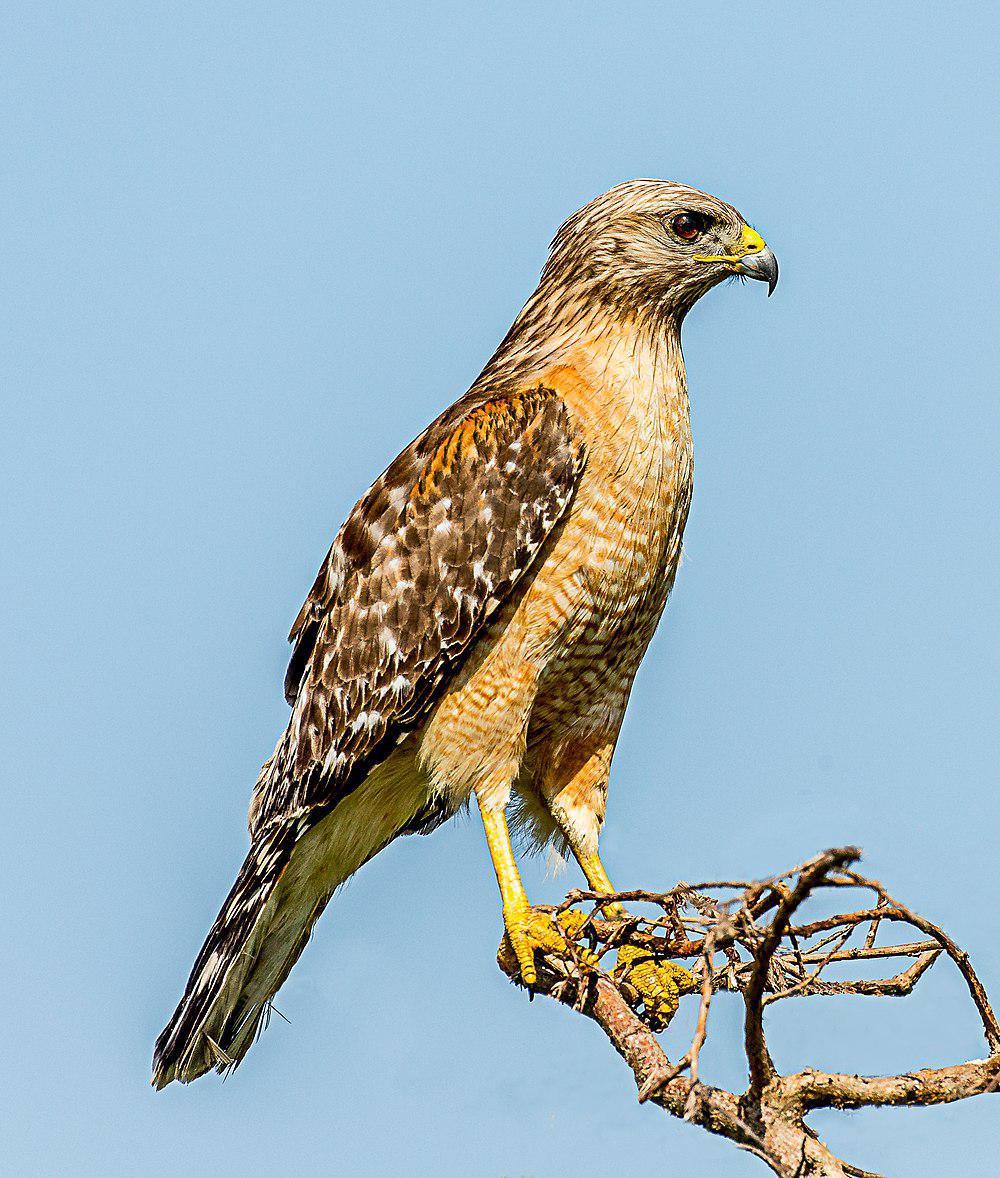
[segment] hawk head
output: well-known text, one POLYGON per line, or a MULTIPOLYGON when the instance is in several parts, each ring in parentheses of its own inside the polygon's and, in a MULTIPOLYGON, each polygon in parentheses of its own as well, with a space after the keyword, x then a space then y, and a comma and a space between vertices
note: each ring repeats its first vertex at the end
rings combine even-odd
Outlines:
POLYGON ((699 190, 669 181, 638 179, 615 186, 568 218, 555 237, 543 279, 578 286, 582 283, 594 294, 625 309, 653 308, 666 314, 683 315, 703 294, 726 278, 736 275, 767 281, 769 294, 774 290, 778 276, 777 260, 762 238, 733 206, 699 190))

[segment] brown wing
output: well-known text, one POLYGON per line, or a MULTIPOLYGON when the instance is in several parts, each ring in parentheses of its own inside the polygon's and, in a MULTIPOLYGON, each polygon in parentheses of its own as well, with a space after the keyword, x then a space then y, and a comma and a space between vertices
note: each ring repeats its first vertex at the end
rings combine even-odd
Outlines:
POLYGON ((260 776, 251 810, 251 846, 235 882, 199 954, 178 1008, 157 1041, 154 1068, 155 1085, 194 1078, 211 1067, 232 1068, 246 1052, 275 993, 296 959, 329 895, 310 896, 279 919, 270 905, 299 839, 362 779, 428 711, 482 629, 536 559, 571 500, 583 462, 583 448, 573 437, 566 407, 556 393, 543 389, 493 398, 473 393, 454 405, 399 457, 355 508, 337 538, 292 632, 295 646, 288 679, 293 708, 289 726, 260 776))
POLYGON ((294 710, 287 730, 261 775, 250 814, 255 836, 271 823, 292 824, 297 838, 357 784, 428 711, 482 629, 538 555, 571 500, 584 459, 582 444, 574 437, 566 406, 555 392, 541 388, 530 392, 459 402, 399 456, 355 508, 332 547, 291 633, 295 644, 285 688, 294 710))

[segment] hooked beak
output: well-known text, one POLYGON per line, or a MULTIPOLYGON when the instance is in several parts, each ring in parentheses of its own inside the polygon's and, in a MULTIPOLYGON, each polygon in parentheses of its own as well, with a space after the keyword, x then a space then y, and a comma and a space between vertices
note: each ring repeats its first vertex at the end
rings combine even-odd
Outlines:
POLYGON ((736 268, 737 272, 751 278, 767 282, 768 286, 768 298, 772 294, 777 284, 779 272, 778 264, 775 255, 766 245, 763 250, 746 256, 740 259, 736 268))
POLYGON ((768 298, 773 292, 778 282, 778 263, 773 253, 758 233, 749 226, 744 224, 740 246, 730 255, 694 255, 694 260, 701 262, 715 262, 728 264, 733 272, 751 278, 767 282, 768 286, 768 298))

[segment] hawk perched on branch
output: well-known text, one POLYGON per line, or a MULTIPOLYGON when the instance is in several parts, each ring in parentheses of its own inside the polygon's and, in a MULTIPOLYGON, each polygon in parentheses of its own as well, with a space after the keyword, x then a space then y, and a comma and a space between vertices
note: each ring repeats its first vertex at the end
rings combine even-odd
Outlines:
MULTIPOLYGON (((400 454, 357 504, 335 540, 290 634, 294 647, 285 685, 291 720, 260 775, 250 806, 250 851, 195 963, 180 1005, 156 1044, 153 1079, 157 1087, 237 1065, 245 1053, 334 890, 396 837, 439 825, 476 794, 501 892, 507 942, 527 986, 536 979, 534 951, 560 935, 549 916, 530 907, 517 871, 505 811, 539 846, 553 840, 573 852, 595 891, 614 890, 597 854, 610 764, 633 679, 673 585, 691 493, 692 449, 680 330, 685 313, 707 291, 734 273, 776 284, 775 257, 735 208, 692 188, 653 179, 619 185, 575 213, 559 230, 537 288, 473 387, 400 454)), ((678 966, 653 964, 623 948, 618 963, 654 1017, 669 1018, 688 977, 678 966)))

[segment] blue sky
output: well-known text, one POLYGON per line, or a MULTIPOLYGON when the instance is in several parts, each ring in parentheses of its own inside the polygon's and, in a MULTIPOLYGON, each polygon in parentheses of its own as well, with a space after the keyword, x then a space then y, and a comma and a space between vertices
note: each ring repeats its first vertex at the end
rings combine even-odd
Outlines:
MULTIPOLYGON (((735 203, 776 249, 783 280, 770 302, 759 285, 722 287, 696 308, 684 329, 697 456, 685 568, 637 685, 614 769, 604 854, 621 885, 669 886, 679 878, 769 873, 832 843, 860 842, 869 870, 959 938, 1000 995, 997 904, 999 563, 996 12, 987 4, 535 5, 104 4, 9 5, 0 19, 3 471, 2 617, 5 875, 2 1057, 6 1166, 21 1175, 270 1173, 594 1178, 620 1169, 734 1176, 764 1172, 752 1157, 636 1104, 631 1080, 595 1029, 547 1001, 530 1005, 494 969, 500 906, 476 819, 394 845, 337 897, 279 1001, 283 1011, 235 1077, 155 1094, 147 1086, 150 1049, 244 851, 247 793, 287 714, 280 692, 287 629, 344 514, 390 457, 470 383, 530 291, 559 220, 599 191, 634 175, 690 181, 735 203)), ((984 1051, 957 984, 941 964, 908 1003, 834 1002, 775 1013, 770 1029, 778 1063, 876 1071, 960 1060, 984 1051)), ((960 1147, 965 1175, 994 1173, 997 1105, 988 1098, 945 1109, 817 1117, 813 1123, 855 1164, 908 1176, 951 1172, 960 1147)), ((737 1007, 719 999, 706 1066, 708 1080, 740 1084, 737 1007)), ((578 877, 550 881, 535 862, 524 873, 533 896, 553 900, 578 877)))

